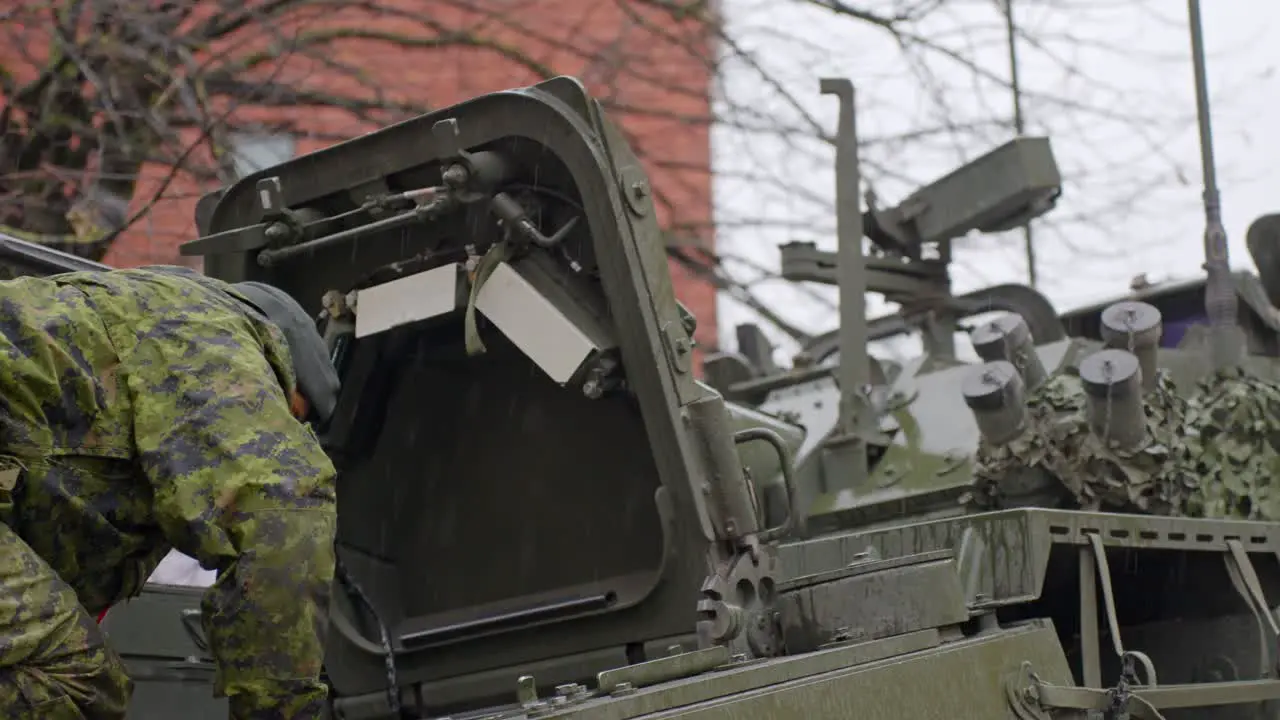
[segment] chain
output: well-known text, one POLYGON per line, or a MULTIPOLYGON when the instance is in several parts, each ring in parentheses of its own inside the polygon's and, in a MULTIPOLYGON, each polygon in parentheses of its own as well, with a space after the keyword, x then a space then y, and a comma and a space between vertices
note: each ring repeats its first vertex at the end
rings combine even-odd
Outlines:
POLYGON ((1127 652, 1122 655, 1122 667, 1120 677, 1115 687, 1108 691, 1108 703, 1103 712, 1104 720, 1130 720, 1129 704, 1132 698, 1131 687, 1137 683, 1136 670, 1134 663, 1135 659, 1133 655, 1127 652))
POLYGON ((1113 367, 1110 361, 1103 361, 1102 368, 1104 379, 1107 385, 1107 397, 1104 420, 1103 433, 1103 444, 1109 451, 1112 446, 1112 437, 1111 430, 1113 414, 1113 396, 1114 386, 1112 382, 1114 376, 1113 367))
MULTIPOLYGON (((1107 438, 1107 445, 1110 445, 1112 418, 1113 420, 1113 404, 1111 392, 1114 388, 1110 385, 1114 378, 1112 365, 1105 363, 1103 367, 1104 377, 1109 389, 1104 420, 1104 438, 1107 438)), ((1137 332, 1134 326, 1135 313, 1131 308, 1123 313, 1122 319, 1126 336, 1125 350, 1136 356, 1136 340, 1137 332)))

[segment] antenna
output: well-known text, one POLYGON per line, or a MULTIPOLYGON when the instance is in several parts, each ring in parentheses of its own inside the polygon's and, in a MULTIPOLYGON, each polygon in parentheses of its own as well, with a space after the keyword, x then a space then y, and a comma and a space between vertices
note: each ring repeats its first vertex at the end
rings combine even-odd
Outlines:
POLYGON ((1227 238, 1221 219, 1221 208, 1216 176, 1201 16, 1199 0, 1188 0, 1190 26, 1203 180, 1203 201, 1205 216, 1204 249, 1207 278, 1205 295, 1206 311, 1210 325, 1210 350, 1215 371, 1235 366, 1241 362, 1244 350, 1243 334, 1237 324, 1237 297, 1229 266, 1227 238))

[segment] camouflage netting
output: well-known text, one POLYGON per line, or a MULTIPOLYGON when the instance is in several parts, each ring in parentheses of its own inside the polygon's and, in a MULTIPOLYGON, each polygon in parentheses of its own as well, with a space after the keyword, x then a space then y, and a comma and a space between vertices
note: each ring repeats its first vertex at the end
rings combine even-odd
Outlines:
POLYGON ((1083 390, 1077 376, 1059 373, 1031 394, 1028 400, 1028 429, 1022 436, 1002 447, 981 443, 975 465, 973 491, 964 500, 976 509, 987 510, 1013 505, 1059 506, 1202 517, 1280 521, 1280 493, 1272 489, 1280 479, 1280 386, 1235 369, 1214 374, 1200 381, 1185 401, 1177 394, 1167 375, 1162 372, 1157 387, 1144 401, 1149 441, 1136 453, 1122 453, 1106 448, 1088 428, 1083 390))
POLYGON ((1075 414, 1083 411, 1084 401, 1078 377, 1057 374, 1030 394, 1027 400, 1028 428, 1020 437, 1006 444, 993 445, 982 439, 980 443, 974 466, 973 490, 961 499, 976 510, 995 510, 1013 504, 1025 504, 1016 500, 1024 498, 1029 490, 1036 495, 1030 504, 1043 505, 1057 505, 1061 495, 1061 486, 1046 483, 1048 453, 1054 438, 1063 434, 1057 428, 1075 414))
POLYGON ((1234 369, 1217 373, 1201 381, 1188 400, 1187 424, 1198 432, 1188 439, 1194 458, 1194 471, 1201 480, 1203 491, 1198 506, 1188 507, 1188 515, 1276 521, 1280 518, 1280 495, 1272 489, 1280 481, 1280 451, 1280 386, 1234 369))
POLYGON ((977 509, 993 509, 1011 504, 1074 507, 1091 510, 1132 511, 1155 514, 1181 514, 1202 504, 1191 459, 1192 449, 1185 432, 1186 404, 1176 393, 1168 378, 1162 372, 1156 388, 1144 402, 1148 440, 1137 452, 1125 453, 1108 448, 1090 431, 1085 410, 1085 397, 1079 378, 1070 374, 1057 374, 1030 394, 1028 401, 1028 430, 1017 439, 999 448, 982 442, 976 458, 974 489, 967 499, 977 509), (1036 495, 1027 496, 1027 488, 1037 488, 1036 495))

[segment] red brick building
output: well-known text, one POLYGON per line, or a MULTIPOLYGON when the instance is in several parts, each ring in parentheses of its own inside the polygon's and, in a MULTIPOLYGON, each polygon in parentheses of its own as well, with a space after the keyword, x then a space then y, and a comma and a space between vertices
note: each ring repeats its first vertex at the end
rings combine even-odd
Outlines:
MULTIPOLYGON (((294 18, 274 29, 271 37, 248 41, 249 47, 329 33, 333 38, 311 49, 302 48, 275 62, 270 71, 273 81, 318 92, 356 94, 377 86, 392 102, 410 102, 426 108, 446 106, 475 95, 535 83, 547 72, 579 77, 595 95, 610 104, 610 115, 626 133, 650 174, 660 221, 690 233, 707 246, 713 244, 709 122, 714 49, 702 21, 683 20, 651 3, 617 0, 382 0, 378 16, 356 8, 323 17, 294 18), (391 36, 444 38, 448 41, 385 41, 391 36)), ((339 107, 245 106, 234 111, 235 163, 242 173, 374 128, 339 107), (292 126, 281 132, 282 120, 292 126)), ((149 213, 113 247, 106 261, 119 266, 181 262, 176 247, 192 236, 194 199, 214 186, 186 176, 172 177, 168 166, 146 167, 134 200, 134 210, 148 203, 167 176, 166 188, 149 213)), ((678 296, 699 318, 698 343, 703 348, 717 346, 715 289, 672 263, 678 296)))

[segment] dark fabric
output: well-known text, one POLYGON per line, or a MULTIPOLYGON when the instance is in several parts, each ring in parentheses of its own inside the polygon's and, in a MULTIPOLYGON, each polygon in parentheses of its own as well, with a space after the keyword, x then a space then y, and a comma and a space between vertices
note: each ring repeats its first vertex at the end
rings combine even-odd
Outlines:
POLYGON ((241 282, 231 286, 242 294, 282 331, 291 354, 299 386, 321 419, 327 421, 335 408, 339 387, 339 380, 323 340, 316 331, 315 322, 297 302, 282 290, 266 284, 254 282, 241 282))

